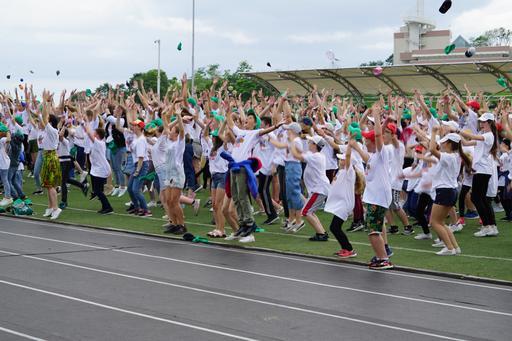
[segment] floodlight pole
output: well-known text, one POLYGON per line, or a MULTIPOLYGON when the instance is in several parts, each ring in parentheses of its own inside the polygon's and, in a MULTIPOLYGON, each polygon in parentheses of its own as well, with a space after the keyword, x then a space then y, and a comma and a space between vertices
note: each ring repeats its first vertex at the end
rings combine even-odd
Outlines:
POLYGON ((158 50, 158 59, 157 78, 157 95, 160 100, 161 77, 161 68, 160 63, 161 47, 161 43, 160 39, 154 41, 157 44, 158 50))
POLYGON ((194 63, 195 55, 195 0, 192 0, 192 45, 191 66, 192 70, 191 75, 191 92, 193 96, 194 89, 194 85, 195 81, 194 82, 195 74, 195 67, 194 63))

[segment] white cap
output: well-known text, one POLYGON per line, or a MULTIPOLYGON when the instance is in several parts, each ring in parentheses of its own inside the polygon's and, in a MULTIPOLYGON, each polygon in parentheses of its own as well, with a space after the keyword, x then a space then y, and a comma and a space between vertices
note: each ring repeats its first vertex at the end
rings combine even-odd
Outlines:
POLYGON ((441 123, 442 125, 447 126, 454 129, 458 129, 459 128, 459 124, 457 122, 453 121, 441 121, 441 123))
POLYGON ((448 141, 448 140, 452 141, 456 143, 460 143, 461 139, 460 135, 459 135, 455 133, 450 133, 446 135, 438 142, 441 144, 448 141))
POLYGON ((367 119, 371 122, 375 124, 375 120, 373 116, 367 116, 367 119))
POLYGON ((488 112, 480 116, 478 120, 483 122, 491 120, 491 121, 495 121, 495 118, 493 114, 488 112))
POLYGON ((346 160, 346 154, 336 154, 336 157, 341 160, 346 160))
POLYGON ((286 130, 290 130, 296 133, 296 134, 300 134, 302 131, 302 129, 299 123, 294 122, 287 125, 285 125, 282 127, 286 130))
POLYGON ((311 141, 319 147, 322 148, 325 146, 325 140, 321 137, 317 135, 316 135, 312 137, 310 136, 305 137, 310 141, 311 141))

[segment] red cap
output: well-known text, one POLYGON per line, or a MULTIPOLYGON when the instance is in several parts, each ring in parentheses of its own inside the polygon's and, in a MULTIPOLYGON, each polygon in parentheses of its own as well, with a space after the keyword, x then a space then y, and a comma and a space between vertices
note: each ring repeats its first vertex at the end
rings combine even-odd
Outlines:
POLYGON ((501 132, 503 129, 503 127, 501 123, 496 123, 496 128, 498 132, 501 132))
POLYGON ((478 102, 474 100, 470 100, 472 101, 468 101, 466 104, 471 107, 474 111, 476 111, 480 110, 480 106, 479 102, 478 102))
POLYGON ((386 126, 387 129, 391 131, 393 135, 395 135, 397 131, 397 126, 393 123, 388 123, 386 126))
POLYGON ((362 136, 366 139, 368 139, 372 141, 373 142, 375 142, 375 131, 373 130, 369 131, 362 132, 362 136))
POLYGON ((145 123, 142 121, 138 119, 134 121, 130 124, 138 126, 142 129, 146 128, 145 127, 145 123))
POLYGON ((425 149, 422 145, 418 145, 415 147, 415 151, 419 153, 423 152, 424 149, 425 151, 425 149))

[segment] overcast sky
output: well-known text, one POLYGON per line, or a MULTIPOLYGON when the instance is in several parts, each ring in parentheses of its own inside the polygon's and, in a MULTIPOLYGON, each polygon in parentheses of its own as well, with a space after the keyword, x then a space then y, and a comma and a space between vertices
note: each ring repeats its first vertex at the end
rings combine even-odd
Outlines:
MULTIPOLYGON (((179 75, 185 71, 190 74, 192 0, 87 0, 83 1, 63 0, 0 0, 1 20, 0 89, 14 88, 21 78, 35 85, 37 91, 45 87, 57 91, 63 88, 94 88, 103 82, 124 83, 134 73, 156 68, 156 39, 162 40, 162 68, 170 77, 179 75), (180 53, 175 46, 183 41, 183 49, 180 53), (57 78, 55 70, 61 70, 61 75, 57 78), (6 79, 6 74, 12 74, 11 80, 6 79)), ((368 60, 385 59, 392 53, 393 33, 399 29, 405 16, 415 10, 416 0, 263 0, 251 1, 229 0, 196 0, 196 67, 217 63, 224 69, 235 69, 240 60, 247 60, 257 70, 268 70, 265 64, 269 61, 275 69, 299 69, 331 66, 325 55, 326 50, 333 50, 340 60, 339 67, 356 66, 368 60)), ((454 39, 459 33, 468 38, 489 29, 501 26, 511 28, 512 0, 453 0, 453 8, 444 16, 437 11, 443 0, 425 0, 425 15, 435 21, 439 29, 451 28, 454 39)))

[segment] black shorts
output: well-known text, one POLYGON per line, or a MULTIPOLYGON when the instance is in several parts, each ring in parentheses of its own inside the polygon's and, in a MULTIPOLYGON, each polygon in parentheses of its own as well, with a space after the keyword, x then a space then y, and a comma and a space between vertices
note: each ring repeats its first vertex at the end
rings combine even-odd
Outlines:
POLYGON ((436 191, 436 196, 434 202, 434 204, 450 207, 455 206, 457 199, 458 194, 456 189, 452 188, 437 188, 436 191))

